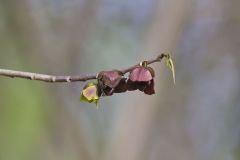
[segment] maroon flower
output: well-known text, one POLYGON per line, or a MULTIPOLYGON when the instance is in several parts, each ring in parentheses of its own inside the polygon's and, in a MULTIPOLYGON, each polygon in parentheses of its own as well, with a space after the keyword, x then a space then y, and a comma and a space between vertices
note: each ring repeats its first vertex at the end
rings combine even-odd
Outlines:
POLYGON ((137 89, 145 93, 146 94, 150 95, 155 94, 154 85, 154 71, 151 67, 143 66, 139 66, 135 68, 130 72, 129 78, 127 82, 127 87, 129 91, 137 90, 137 89))
POLYGON ((127 87, 126 78, 122 78, 118 85, 115 87, 114 92, 115 93, 122 93, 127 91, 127 87))
POLYGON ((98 78, 99 85, 102 91, 103 95, 110 96, 114 94, 112 93, 117 93, 126 92, 127 90, 126 84, 126 80, 123 76, 121 72, 116 70, 112 70, 114 71, 104 71, 99 73, 98 78))

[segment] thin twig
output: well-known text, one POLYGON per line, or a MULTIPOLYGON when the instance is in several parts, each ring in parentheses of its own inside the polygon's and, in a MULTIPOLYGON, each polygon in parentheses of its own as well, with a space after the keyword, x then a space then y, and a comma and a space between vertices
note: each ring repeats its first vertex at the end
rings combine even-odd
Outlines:
POLYGON ((61 76, 49 75, 36 73, 26 72, 3 69, 0 69, 0 76, 5 76, 13 78, 17 77, 19 78, 23 78, 33 80, 37 80, 47 82, 71 82, 84 81, 82 82, 89 80, 96 79, 96 75, 82 76, 61 76))
MULTIPOLYGON (((0 76, 4 76, 14 78, 16 77, 21 78, 33 80, 37 80, 47 82, 53 82, 51 83, 58 82, 71 82, 84 81, 82 82, 89 80, 97 79, 97 75, 79 76, 78 75, 74 76, 59 76, 42 74, 29 72, 25 72, 12 70, 4 69, 0 69, 0 76)), ((164 53, 162 54, 156 58, 155 59, 146 61, 148 65, 156 62, 160 62, 166 55, 164 53)), ((121 70, 120 71, 124 74, 128 73, 129 72, 134 68, 138 66, 139 66, 139 63, 128 68, 121 70)))

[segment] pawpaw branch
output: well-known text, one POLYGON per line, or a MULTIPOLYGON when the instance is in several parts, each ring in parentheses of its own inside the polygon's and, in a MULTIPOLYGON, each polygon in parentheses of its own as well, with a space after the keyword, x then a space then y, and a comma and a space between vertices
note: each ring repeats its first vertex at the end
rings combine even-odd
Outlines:
MULTIPOLYGON (((14 78, 22 78, 32 80, 36 80, 45 82, 49 82, 53 83, 58 82, 77 82, 81 81, 83 82, 85 81, 97 79, 98 74, 83 76, 75 75, 71 76, 60 76, 43 74, 28 72, 18 71, 6 69, 0 69, 0 76, 4 76, 14 78)), ((151 60, 145 61, 144 62, 148 64, 156 63, 157 62, 161 62, 161 61, 164 57, 168 59, 169 55, 169 54, 162 53, 161 55, 160 55, 156 58, 151 60)), ((118 70, 124 74, 125 74, 129 72, 134 68, 140 65, 140 63, 127 68, 122 70, 118 70)))

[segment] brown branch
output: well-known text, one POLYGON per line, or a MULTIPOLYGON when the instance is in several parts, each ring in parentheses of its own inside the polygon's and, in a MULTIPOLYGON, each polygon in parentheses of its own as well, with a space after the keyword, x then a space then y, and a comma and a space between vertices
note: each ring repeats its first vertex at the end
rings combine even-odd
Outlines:
MULTIPOLYGON (((82 82, 89 80, 97 79, 97 73, 96 75, 80 76, 61 76, 49 75, 36 73, 17 71, 5 69, 0 69, 0 76, 4 76, 8 77, 15 78, 15 77, 28 79, 33 80, 37 80, 47 82, 53 82, 51 83, 58 82, 71 82, 84 81, 82 82)), ((166 58, 166 54, 162 53, 161 55, 156 58, 155 59, 146 61, 148 65, 156 62, 160 62, 165 56, 166 58)), ((128 68, 121 70, 120 71, 124 74, 128 73, 129 72, 134 68, 140 65, 139 63, 128 68)))
POLYGON ((85 81, 95 79, 96 79, 96 75, 82 76, 60 76, 50 75, 42 74, 27 72, 17 71, 4 69, 0 69, 0 76, 5 76, 13 78, 17 77, 19 78, 23 78, 33 80, 37 80, 47 82, 68 82, 85 81))

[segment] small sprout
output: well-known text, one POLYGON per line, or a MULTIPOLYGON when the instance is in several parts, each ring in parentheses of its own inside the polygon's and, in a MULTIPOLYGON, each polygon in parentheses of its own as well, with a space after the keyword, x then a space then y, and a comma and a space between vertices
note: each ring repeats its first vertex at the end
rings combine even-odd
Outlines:
POLYGON ((167 66, 168 66, 172 73, 173 80, 174 84, 176 84, 175 77, 175 70, 173 61, 170 55, 171 54, 164 54, 164 56, 166 59, 167 66))
POLYGON ((93 83, 90 83, 86 84, 81 93, 80 97, 80 101, 92 103, 95 103, 98 107, 99 97, 99 93, 97 84, 93 83))
POLYGON ((145 65, 141 66, 139 66, 133 69, 130 73, 129 78, 127 82, 129 92, 130 91, 137 90, 137 89, 145 93, 146 94, 150 95, 155 94, 154 85, 154 75, 155 77, 154 70, 150 67, 148 67, 146 63, 140 63, 145 65))

